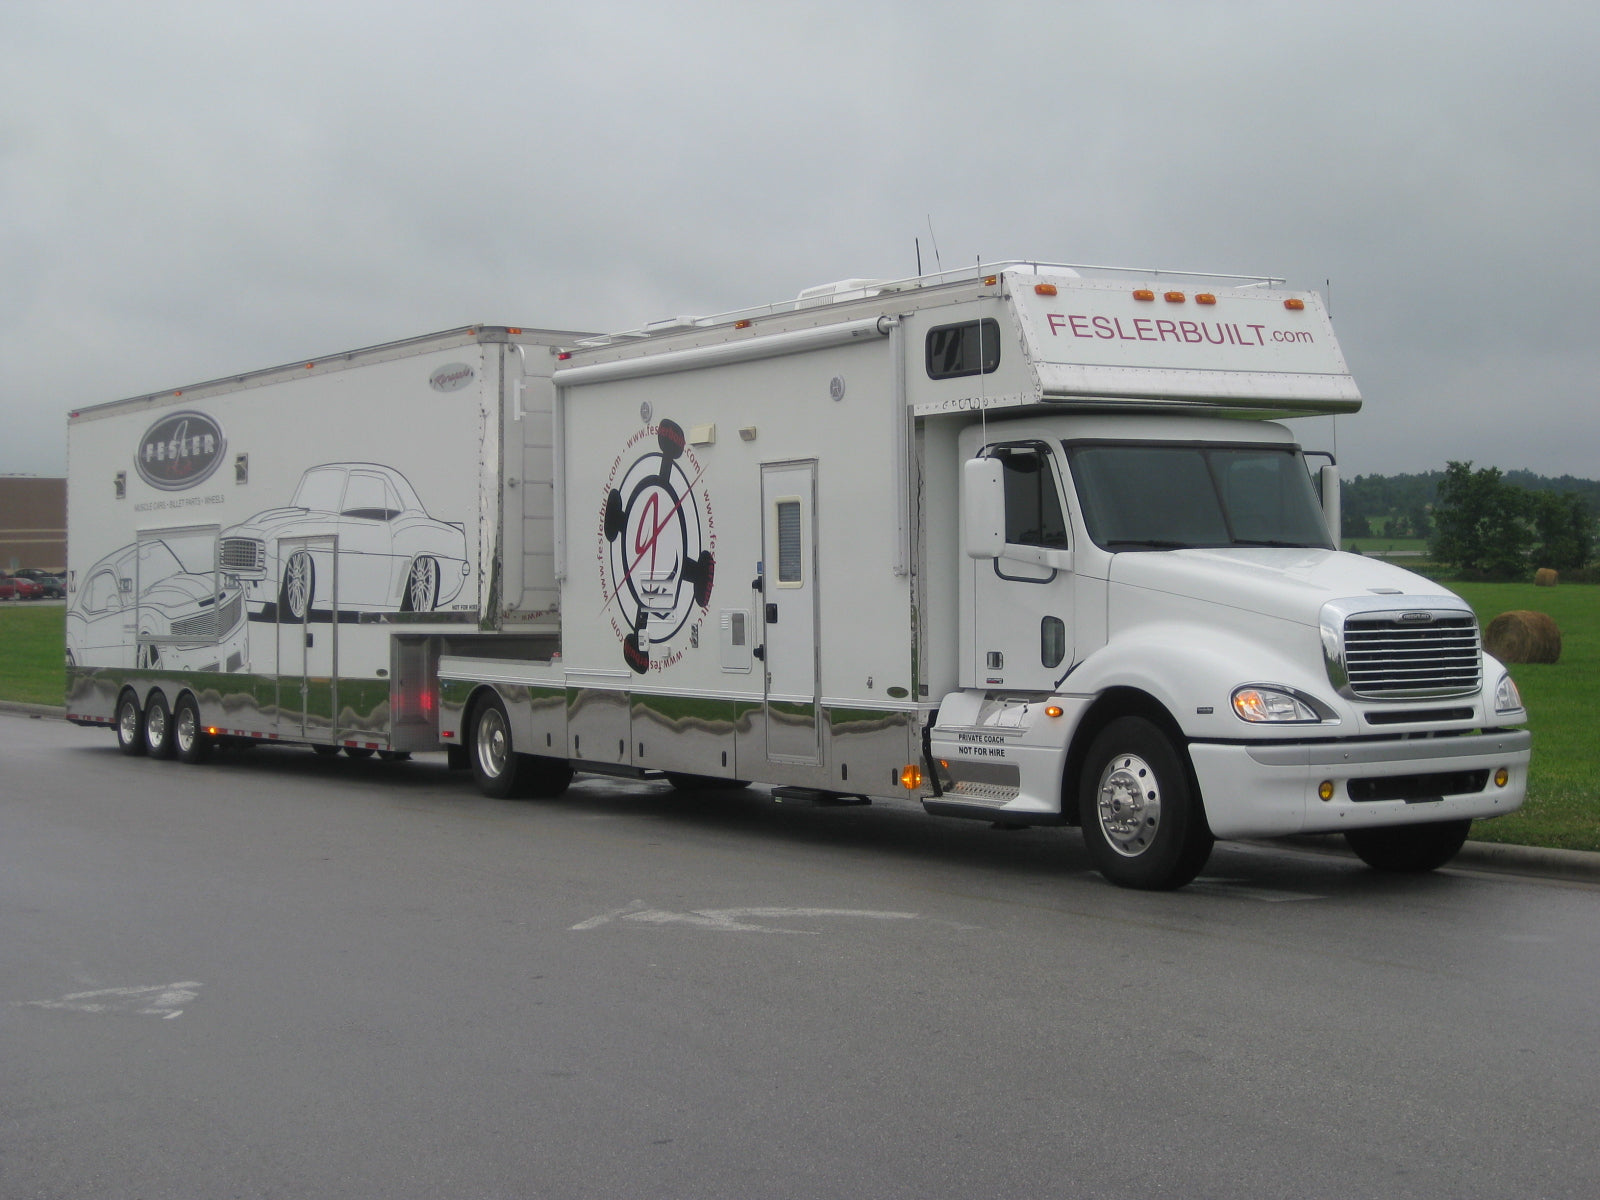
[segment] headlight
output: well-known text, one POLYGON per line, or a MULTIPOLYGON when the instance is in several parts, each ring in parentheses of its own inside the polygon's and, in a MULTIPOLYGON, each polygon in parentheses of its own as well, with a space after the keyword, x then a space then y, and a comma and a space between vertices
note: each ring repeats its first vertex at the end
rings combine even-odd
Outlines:
POLYGON ((1232 705, 1235 712, 1241 719, 1253 723, 1321 723, 1325 715, 1310 697, 1286 688, 1257 685, 1246 685, 1235 689, 1232 695, 1232 705))
POLYGON ((1524 708, 1518 688, 1510 675, 1506 674, 1500 680, 1495 690, 1494 705, 1496 713, 1503 713, 1517 711, 1524 708))

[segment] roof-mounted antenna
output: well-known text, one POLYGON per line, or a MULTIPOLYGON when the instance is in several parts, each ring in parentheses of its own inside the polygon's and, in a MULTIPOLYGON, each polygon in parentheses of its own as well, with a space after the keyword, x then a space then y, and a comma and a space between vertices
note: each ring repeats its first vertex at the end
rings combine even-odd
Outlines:
POLYGON ((936 238, 931 221, 931 214, 928 214, 926 218, 930 234, 930 241, 935 255, 936 265, 936 270, 942 274, 942 261, 940 257, 936 238))
POLYGON ((922 266, 920 250, 920 239, 914 236, 914 241, 916 261, 916 274, 919 279, 922 274, 922 266))

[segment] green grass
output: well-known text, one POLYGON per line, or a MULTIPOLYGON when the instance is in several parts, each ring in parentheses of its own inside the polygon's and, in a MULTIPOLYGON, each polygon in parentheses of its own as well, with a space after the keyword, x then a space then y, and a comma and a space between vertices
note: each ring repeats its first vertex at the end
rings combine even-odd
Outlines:
POLYGON ((1590 851, 1600 850, 1600 737, 1594 725, 1600 696, 1600 586, 1567 583, 1554 588, 1539 588, 1530 583, 1453 583, 1446 584, 1473 605, 1482 626, 1506 610, 1533 610, 1548 614, 1562 631, 1561 659, 1555 664, 1512 664, 1510 668, 1529 713, 1529 726, 1534 736, 1528 800, 1519 812, 1474 826, 1473 837, 1480 840, 1590 851))
MULTIPOLYGON (((1528 710, 1534 743, 1528 801, 1517 814, 1476 824, 1473 838, 1504 843, 1600 851, 1600 736, 1594 725, 1600 703, 1600 586, 1576 584, 1541 589, 1529 583, 1497 584, 1451 582, 1446 584, 1473 605, 1482 624, 1513 608, 1549 613, 1563 632, 1562 655, 1557 664, 1515 664, 1511 669, 1528 710)), ((63 703, 64 679, 63 608, 22 603, 0 603, 0 699, 55 705, 63 703)))
POLYGON ((0 699, 60 706, 64 701, 65 682, 64 653, 64 607, 22 602, 0 602, 0 699))

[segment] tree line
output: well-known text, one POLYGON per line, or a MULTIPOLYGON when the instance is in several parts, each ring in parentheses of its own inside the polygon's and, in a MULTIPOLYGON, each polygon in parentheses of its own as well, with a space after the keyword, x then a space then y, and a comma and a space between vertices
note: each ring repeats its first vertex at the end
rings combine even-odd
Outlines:
POLYGON ((1597 537, 1595 514, 1600 511, 1600 481, 1563 476, 1553 479, 1520 470, 1508 472, 1492 467, 1474 469, 1472 462, 1451 461, 1443 471, 1393 476, 1365 475, 1342 482, 1341 492, 1343 531, 1345 538, 1425 538, 1435 561, 1471 576, 1502 579, 1523 578, 1531 568, 1546 567, 1571 573, 1587 566, 1594 556, 1597 537))

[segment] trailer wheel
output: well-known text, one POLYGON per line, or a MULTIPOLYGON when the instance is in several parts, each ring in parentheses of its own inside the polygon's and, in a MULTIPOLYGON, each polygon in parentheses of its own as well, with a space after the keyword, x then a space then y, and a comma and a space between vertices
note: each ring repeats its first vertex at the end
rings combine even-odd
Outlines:
POLYGON ((186 693, 179 700, 173 714, 173 737, 177 758, 185 764, 198 764, 209 758, 212 748, 212 739, 206 732, 200 720, 197 703, 193 696, 186 693))
POLYGON ((1423 873, 1442 867, 1455 857, 1467 838, 1471 823, 1469 819, 1416 825, 1350 830, 1345 835, 1348 846, 1369 866, 1378 871, 1402 873, 1423 873))
POLYGON ((355 759, 370 759, 376 752, 374 748, 368 747, 344 746, 343 751, 349 757, 355 759))
POLYGON ((1169 890, 1184 886, 1199 873, 1209 856, 1214 840, 1206 824, 1199 796, 1191 785, 1183 754, 1159 727, 1142 717, 1130 716, 1114 719, 1092 742, 1080 781, 1079 813, 1083 835, 1091 862, 1111 883, 1146 890, 1169 890))
POLYGON ((164 696, 159 690, 151 693, 145 706, 143 726, 147 754, 152 758, 161 759, 171 758, 175 752, 172 715, 164 696))
POLYGON ((335 756, 339 753, 340 747, 336 745, 331 745, 320 743, 312 743, 311 748, 314 753, 321 757, 330 757, 335 756))
POLYGON ((141 709, 137 696, 131 691, 124 691, 117 704, 115 727, 119 749, 124 755, 139 756, 146 753, 141 709))
POLYGON ((483 794, 496 798, 553 798, 565 792, 572 778, 571 766, 564 760, 520 754, 516 751, 504 706, 497 696, 489 695, 479 702, 473 712, 470 763, 475 782, 483 794))
POLYGON ((280 620, 289 623, 304 623, 308 617, 314 592, 314 566, 311 554, 303 549, 292 553, 284 564, 278 606, 280 620))
POLYGON ((420 556, 411 563, 400 611, 427 612, 435 608, 439 594, 440 570, 437 560, 427 556, 420 556))

